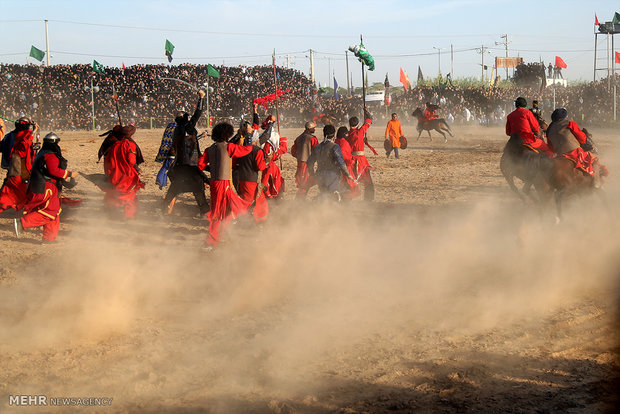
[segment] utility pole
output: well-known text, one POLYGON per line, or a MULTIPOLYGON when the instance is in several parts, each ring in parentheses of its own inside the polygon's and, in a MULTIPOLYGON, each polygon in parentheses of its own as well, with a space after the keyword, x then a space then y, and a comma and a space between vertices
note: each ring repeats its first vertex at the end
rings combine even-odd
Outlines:
MULTIPOLYGON (((509 53, 508 44, 510 43, 508 40, 508 35, 506 34, 502 36, 499 37, 506 40, 503 41, 505 42, 495 42, 496 45, 504 45, 505 47, 505 54, 507 59, 509 57, 509 53)), ((506 80, 508 80, 509 75, 508 70, 509 70, 507 65, 506 68, 506 80)))
POLYGON ((310 80, 314 85, 315 81, 314 62, 314 52, 311 48, 309 51, 310 61, 310 80))
POLYGON ((50 66, 50 58, 49 41, 48 24, 48 20, 45 20, 45 25, 46 45, 46 58, 47 66, 50 66))
POLYGON ((454 78, 454 53, 453 46, 452 43, 450 47, 451 51, 451 70, 450 75, 453 80, 454 78))
POLYGON ((441 49, 443 48, 437 47, 433 47, 434 50, 435 48, 438 52, 438 76, 442 75, 441 74, 441 49))
POLYGON ((347 90, 349 97, 351 94, 350 80, 349 67, 348 54, 348 50, 346 50, 345 53, 346 63, 347 81, 347 90))
POLYGON ((286 55, 286 66, 288 70, 289 68, 289 61, 290 63, 289 59, 289 55, 286 55))
POLYGON ((484 61, 485 53, 486 53, 488 48, 483 45, 482 45, 480 49, 477 49, 478 53, 481 53, 482 57, 481 68, 481 79, 482 83, 484 83, 485 71, 485 66, 484 61))

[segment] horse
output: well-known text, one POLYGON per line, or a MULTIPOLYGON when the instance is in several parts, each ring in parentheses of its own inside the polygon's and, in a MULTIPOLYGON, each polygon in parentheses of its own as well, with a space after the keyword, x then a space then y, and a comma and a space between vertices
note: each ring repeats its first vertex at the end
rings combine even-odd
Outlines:
MULTIPOLYGON (((563 203, 569 197, 592 192, 596 192, 606 206, 605 192, 601 189, 601 176, 602 168, 598 162, 595 162, 594 176, 576 168, 574 162, 566 157, 558 156, 552 159, 542 154, 537 153, 522 144, 520 137, 516 134, 511 136, 504 149, 500 162, 500 169, 511 189, 523 200, 528 196, 543 207, 554 199, 556 207, 556 222, 561 221, 563 203), (514 182, 515 176, 524 182, 523 190, 519 190, 514 182), (533 185, 536 190, 536 198, 531 194, 530 190, 533 185)), ((591 135, 585 131, 591 143, 591 135)))
POLYGON ((416 141, 418 141, 423 130, 426 130, 428 133, 430 141, 433 141, 430 133, 431 129, 436 131, 443 135, 445 144, 447 142, 447 138, 444 132, 448 132, 452 138, 453 135, 449 126, 446 121, 442 118, 438 118, 429 120, 425 120, 423 112, 418 106, 412 114, 418 120, 417 129, 419 133, 416 141))
POLYGON ((549 179, 553 165, 552 160, 545 155, 538 153, 522 144, 521 138, 517 134, 513 134, 505 145, 500 161, 500 169, 506 181, 512 190, 524 201, 529 197, 538 202, 549 194, 551 190, 549 179), (520 179, 524 184, 523 189, 519 190, 515 183, 515 177, 520 179), (536 190, 539 198, 535 198, 530 192, 532 185, 536 190))

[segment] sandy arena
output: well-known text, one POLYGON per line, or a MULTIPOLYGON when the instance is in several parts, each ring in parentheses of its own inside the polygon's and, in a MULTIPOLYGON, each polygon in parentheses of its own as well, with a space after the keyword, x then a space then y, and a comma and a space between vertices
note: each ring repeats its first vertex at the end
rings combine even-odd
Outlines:
MULTIPOLYGON (((191 194, 180 197, 172 217, 162 219, 156 212, 164 192, 154 184, 160 164, 153 162, 163 130, 138 130, 134 137, 144 152, 143 178, 148 186, 139 194, 140 208, 136 221, 112 220, 103 209, 102 192, 85 178, 65 195, 84 199, 81 207, 64 209, 60 232, 57 244, 41 246, 39 229, 16 240, 10 219, 0 219, 0 412, 231 413, 429 413, 433 412, 596 413, 618 411, 620 323, 620 244, 617 206, 620 201, 620 160, 615 131, 591 129, 602 159, 612 173, 605 184, 610 208, 593 196, 572 200, 562 223, 555 225, 553 205, 543 214, 511 193, 500 172, 499 161, 506 138, 503 128, 453 127, 455 135, 446 145, 435 132, 433 143, 423 136, 417 143, 413 126, 404 128, 410 144, 398 160, 385 158, 382 144, 385 123, 370 128, 370 139, 380 156, 369 156, 376 186, 376 202, 340 204, 295 201, 295 160, 287 153, 282 162, 287 188, 282 200, 272 205, 269 219, 261 228, 245 217, 227 229, 221 246, 211 253, 202 252, 208 221, 194 217, 198 210, 191 194), (94 407, 9 405, 11 395, 81 398, 112 398, 111 405, 94 407)), ((88 174, 103 172, 96 158, 101 139, 93 132, 62 132, 61 146, 70 168, 88 174)), ((289 146, 302 129, 288 129, 289 146)))

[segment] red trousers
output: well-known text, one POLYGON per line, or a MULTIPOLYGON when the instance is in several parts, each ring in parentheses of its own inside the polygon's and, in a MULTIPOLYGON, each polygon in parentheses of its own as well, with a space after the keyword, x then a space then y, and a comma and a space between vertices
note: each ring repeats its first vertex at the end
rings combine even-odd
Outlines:
POLYGON ((265 188, 264 192, 267 198, 274 198, 279 195, 280 191, 284 191, 284 180, 281 174, 280 168, 272 160, 262 174, 261 181, 265 188))
POLYGON ((229 180, 213 180, 209 183, 211 196, 210 203, 210 211, 208 215, 210 222, 207 239, 206 240, 208 244, 214 247, 218 245, 221 238, 221 231, 223 231, 230 220, 247 213, 250 203, 240 198, 233 190, 229 180))
POLYGON ((309 189, 313 186, 317 184, 315 179, 309 175, 307 163, 302 161, 297 163, 297 168, 295 178, 296 184, 298 188, 298 194, 306 194, 309 189))
POLYGON ((42 239, 45 241, 54 241, 58 234, 60 225, 59 216, 54 219, 44 215, 37 211, 33 211, 20 218, 22 225, 24 229, 35 227, 43 226, 43 234, 42 239))
POLYGON ((24 229, 35 227, 43 226, 43 241, 54 241, 58 234, 60 224, 59 220, 59 216, 62 210, 61 203, 56 186, 49 182, 45 184, 45 190, 43 194, 35 193, 28 193, 27 197, 27 201, 24 207, 26 214, 21 218, 21 222, 24 229))
MULTIPOLYGON (((341 180, 341 188, 348 191, 343 194, 343 197, 348 198, 352 198, 360 196, 361 192, 358 185, 355 181, 349 179, 343 175, 341 180)), ((351 164, 347 164, 347 168, 352 177, 356 177, 353 166, 353 163, 349 163, 351 164)))
POLYGON ((109 208, 113 208, 121 206, 124 208, 124 216, 127 218, 134 218, 137 210, 137 190, 135 189, 129 191, 125 193, 120 191, 115 188, 105 188, 104 201, 105 205, 109 208))
POLYGON ((255 202, 254 208, 252 213, 255 220, 258 223, 266 220, 269 212, 268 204, 264 192, 260 192, 260 194, 256 194, 258 185, 256 182, 240 181, 239 184, 239 196, 245 201, 251 204, 255 202))
POLYGON ((369 163, 365 155, 352 155, 353 167, 353 176, 357 179, 362 183, 366 185, 372 184, 370 173, 372 168, 369 163))
POLYGON ((13 176, 7 178, 0 192, 0 212, 10 208, 17 210, 22 208, 26 202, 27 190, 28 185, 22 181, 21 176, 13 176))

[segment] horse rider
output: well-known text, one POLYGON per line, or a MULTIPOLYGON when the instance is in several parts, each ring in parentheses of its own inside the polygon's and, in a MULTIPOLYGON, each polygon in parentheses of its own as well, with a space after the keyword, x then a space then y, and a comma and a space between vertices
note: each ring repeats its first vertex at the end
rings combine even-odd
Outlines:
POLYGON ((599 163, 598 158, 591 153, 593 146, 591 139, 587 136, 587 131, 581 130, 576 122, 567 118, 568 114, 566 108, 556 108, 551 116, 552 121, 547 130, 547 135, 549 146, 555 154, 569 159, 574 162, 576 168, 594 177, 595 181, 595 186, 600 186, 599 178, 595 170, 600 170, 602 176, 608 175, 607 167, 599 163))
POLYGON ((526 109, 527 105, 527 101, 522 97, 518 97, 515 101, 515 105, 516 109, 507 116, 506 127, 506 135, 510 136, 517 135, 521 140, 522 144, 537 153, 545 153, 549 158, 553 157, 553 153, 544 141, 538 137, 540 126, 534 115, 530 110, 526 109))

